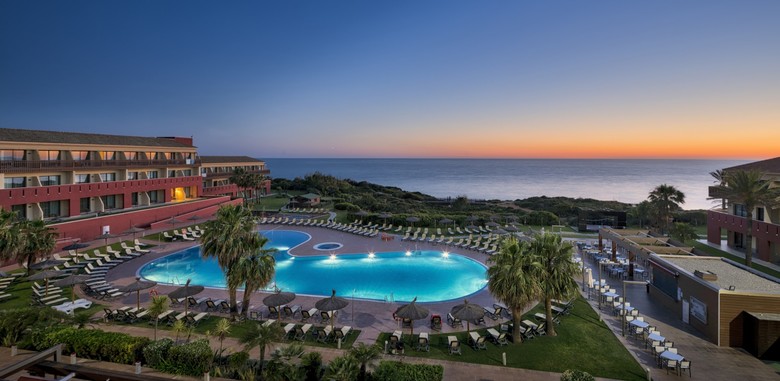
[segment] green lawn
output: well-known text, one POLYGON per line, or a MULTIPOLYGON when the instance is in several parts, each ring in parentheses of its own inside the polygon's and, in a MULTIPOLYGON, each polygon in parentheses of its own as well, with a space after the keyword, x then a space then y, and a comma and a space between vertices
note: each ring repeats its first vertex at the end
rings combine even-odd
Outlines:
MULTIPOLYGON (((707 253, 708 255, 721 257, 726 258, 741 264, 744 264, 744 258, 742 258, 712 247, 697 241, 688 241, 686 244, 690 245, 697 249, 707 253)), ((780 272, 765 266, 758 264, 754 262, 751 267, 756 270, 775 277, 780 277, 780 272)))
MULTIPOLYGON (((30 307, 33 293, 31 287, 33 282, 25 280, 25 278, 21 278, 16 280, 4 291, 13 295, 11 298, 3 300, 0 304, 0 310, 6 310, 30 307)), ((75 312, 79 314, 84 313, 93 314, 102 309, 102 305, 94 302, 89 309, 80 309, 75 312)), ((63 287, 61 293, 62 297, 70 299, 71 297, 71 287, 63 287)), ((38 281, 39 285, 43 285, 45 281, 38 281)))
MULTIPOLYGON (((493 365, 502 365, 502 353, 507 352, 507 366, 521 368, 562 373, 568 369, 580 369, 598 377, 640 381, 646 379, 644 371, 604 323, 599 321, 597 313, 580 297, 576 302, 571 314, 562 318, 562 323, 556 327, 558 336, 554 337, 540 336, 522 343, 499 347, 491 343, 487 343, 487 350, 475 350, 466 345, 468 336, 465 331, 455 334, 463 345, 461 356, 448 354, 446 337, 453 333, 430 335, 430 352, 418 352, 408 345, 405 354, 410 356, 493 365)), ((382 347, 390 333, 382 333, 377 341, 382 347)), ((542 311, 542 306, 538 306, 529 313, 529 320, 533 320, 533 314, 542 311)), ((475 330, 481 334, 487 335, 485 327, 475 330)))
POLYGON ((285 196, 275 195, 261 198, 253 202, 253 207, 255 211, 277 211, 289 203, 289 198, 285 196))

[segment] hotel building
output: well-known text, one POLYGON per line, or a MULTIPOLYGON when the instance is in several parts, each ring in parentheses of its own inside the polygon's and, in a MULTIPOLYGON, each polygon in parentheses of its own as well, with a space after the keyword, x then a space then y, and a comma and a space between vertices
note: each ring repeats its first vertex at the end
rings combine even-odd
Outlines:
MULTIPOLYGON (((235 185, 227 183, 233 168, 239 166, 264 175, 270 174, 262 161, 249 158, 199 157, 191 137, 142 137, 0 128, 0 208, 16 212, 21 218, 45 220, 57 229, 63 245, 78 240, 89 241, 104 233, 120 234, 134 227, 163 227, 167 224, 187 220, 196 221, 211 215, 223 204, 242 202, 234 199, 240 191, 235 185)), ((268 192, 271 182, 265 181, 264 188, 268 192)))
MULTIPOLYGON (((724 234, 729 247, 736 249, 744 249, 747 229, 746 218, 747 212, 744 205, 727 199, 722 203, 722 208, 709 210, 707 218, 707 241, 719 245, 724 234)), ((751 233, 755 252, 755 258, 776 264, 780 263, 780 209, 771 209, 759 204, 753 211, 753 224, 751 233)), ((780 187, 780 157, 771 159, 760 161, 723 169, 726 174, 731 171, 744 170, 748 171, 753 170, 762 172, 766 180, 772 182, 772 187, 780 187)), ((710 187, 709 193, 710 197, 720 198, 716 187, 710 187)))

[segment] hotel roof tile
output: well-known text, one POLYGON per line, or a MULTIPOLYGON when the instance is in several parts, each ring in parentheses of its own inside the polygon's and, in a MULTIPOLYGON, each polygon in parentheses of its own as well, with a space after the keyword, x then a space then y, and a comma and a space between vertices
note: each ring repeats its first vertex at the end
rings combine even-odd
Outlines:
POLYGON ((14 129, 0 128, 0 141, 13 142, 75 144, 109 145, 132 146, 190 148, 194 146, 184 144, 169 138, 143 137, 100 134, 34 130, 14 129))
POLYGON ((237 163, 241 162, 252 163, 263 163, 263 161, 258 159, 253 158, 246 156, 200 156, 202 163, 237 163))

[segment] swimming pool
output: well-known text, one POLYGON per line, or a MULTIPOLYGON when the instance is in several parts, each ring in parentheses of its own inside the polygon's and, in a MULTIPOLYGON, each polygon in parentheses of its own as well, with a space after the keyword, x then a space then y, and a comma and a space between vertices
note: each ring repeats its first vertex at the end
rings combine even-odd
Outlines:
MULTIPOLYGON (((269 240, 269 246, 280 250, 275 254, 276 264, 275 285, 283 290, 305 295, 330 295, 332 289, 336 289, 340 296, 385 301, 410 301, 416 296, 420 302, 442 301, 461 298, 482 290, 487 285, 485 265, 467 257, 455 254, 444 255, 442 251, 389 252, 375 253, 371 258, 369 253, 297 257, 290 256, 287 251, 309 240, 310 236, 302 231, 261 231, 269 240)), ((192 283, 209 287, 226 287, 225 278, 215 259, 202 259, 198 246, 155 260, 145 265, 138 271, 141 277, 161 283, 183 284, 189 277, 192 283)))

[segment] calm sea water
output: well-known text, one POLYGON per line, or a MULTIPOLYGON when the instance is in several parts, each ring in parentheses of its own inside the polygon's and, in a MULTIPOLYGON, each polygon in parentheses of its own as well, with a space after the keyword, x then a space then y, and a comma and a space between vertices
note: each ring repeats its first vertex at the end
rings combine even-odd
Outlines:
POLYGON ((673 185, 685 193, 686 197, 685 209, 709 209, 717 204, 707 199, 708 187, 714 184, 709 172, 749 162, 745 160, 652 160, 556 159, 264 159, 274 178, 293 178, 319 172, 341 178, 393 186, 409 191, 417 191, 439 197, 453 197, 465 195, 473 199, 490 199, 511 200, 544 195, 589 198, 635 203, 641 202, 655 186, 665 183, 673 185))

